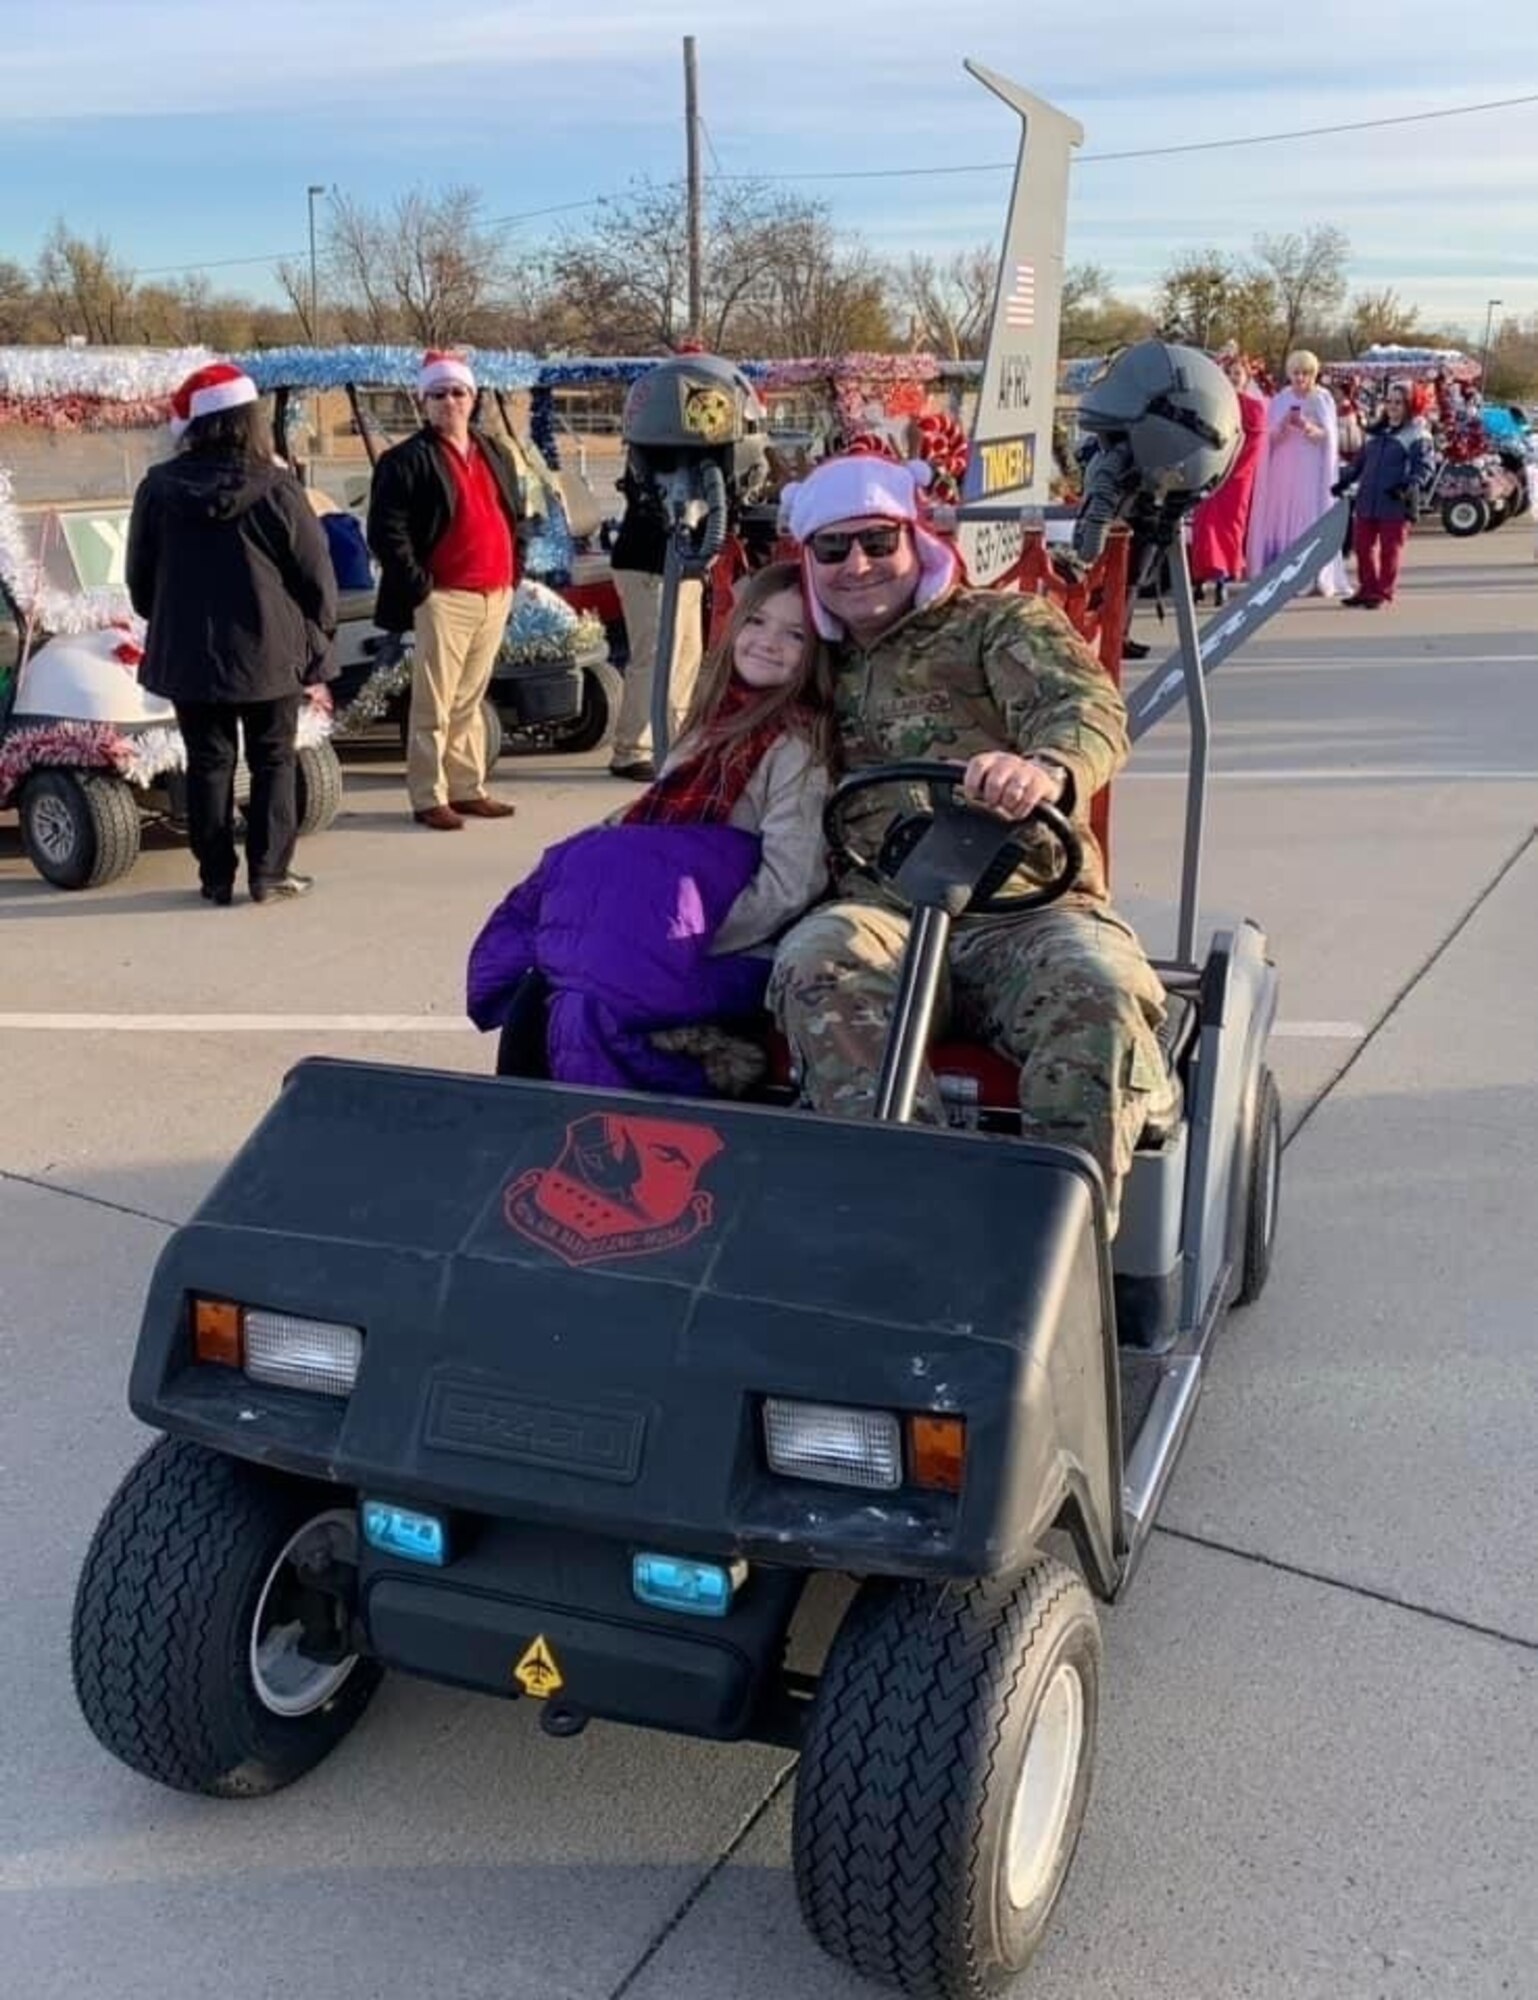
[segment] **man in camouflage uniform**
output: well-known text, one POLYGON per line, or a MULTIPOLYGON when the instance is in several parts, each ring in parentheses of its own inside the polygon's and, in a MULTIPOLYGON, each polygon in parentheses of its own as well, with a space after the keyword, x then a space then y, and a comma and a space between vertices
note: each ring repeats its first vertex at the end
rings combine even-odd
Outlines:
MULTIPOLYGON (((1088 647, 1049 601, 1017 592, 961 588, 955 553, 921 523, 910 469, 875 456, 829 459, 785 495, 784 518, 802 548, 812 619, 833 650, 839 750, 848 771, 916 758, 964 763, 966 795, 1017 819, 1044 800, 1075 816, 1085 852, 1080 879, 1063 900, 1034 914, 962 917, 954 927, 936 1030, 987 1043, 1020 1063, 1020 1099, 1026 1135, 1082 1146, 1101 1166, 1114 1231, 1122 1181, 1150 1110, 1167 1106, 1172 1088, 1155 1034, 1165 1015, 1164 991, 1130 927, 1109 909, 1103 860, 1087 822, 1088 803, 1127 757, 1124 702, 1088 647)), ((871 1115, 909 925, 900 903, 855 875, 836 885, 844 899, 816 908, 781 941, 769 995, 798 1061, 805 1097, 817 1111, 858 1117, 871 1115)), ((855 844, 872 852, 901 795, 865 794, 849 814, 855 844)), ((943 1123, 937 1088, 926 1070, 915 1116, 943 1123)), ((1022 887, 1044 878, 1032 857, 1014 878, 1022 887)), ((1046 859, 1052 843, 1025 838, 1046 859)))

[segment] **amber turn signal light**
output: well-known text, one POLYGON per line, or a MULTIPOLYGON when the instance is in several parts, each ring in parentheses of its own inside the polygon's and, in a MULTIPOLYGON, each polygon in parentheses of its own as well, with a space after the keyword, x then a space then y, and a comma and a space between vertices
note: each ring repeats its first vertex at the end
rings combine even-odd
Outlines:
POLYGON ((964 1417, 915 1413, 907 1418, 910 1477, 915 1486, 937 1491, 959 1493, 962 1487, 966 1448, 966 1426, 964 1417))
POLYGON ((239 1368, 243 1366, 243 1309, 233 1302, 197 1297, 192 1302, 193 1345, 197 1360, 239 1368))

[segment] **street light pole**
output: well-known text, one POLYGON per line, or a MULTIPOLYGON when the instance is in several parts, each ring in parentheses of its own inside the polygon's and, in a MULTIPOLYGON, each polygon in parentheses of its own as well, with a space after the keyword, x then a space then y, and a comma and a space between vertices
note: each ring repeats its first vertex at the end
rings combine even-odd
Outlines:
POLYGON ((1481 360, 1481 396, 1485 397, 1488 392, 1488 380, 1489 360, 1492 342, 1493 312, 1504 303, 1499 299, 1487 300, 1487 316, 1481 360))
POLYGON ((319 184, 310 184, 307 189, 309 220, 310 312, 310 334, 312 344, 318 345, 318 274, 315 205, 316 197, 325 194, 327 188, 319 184))

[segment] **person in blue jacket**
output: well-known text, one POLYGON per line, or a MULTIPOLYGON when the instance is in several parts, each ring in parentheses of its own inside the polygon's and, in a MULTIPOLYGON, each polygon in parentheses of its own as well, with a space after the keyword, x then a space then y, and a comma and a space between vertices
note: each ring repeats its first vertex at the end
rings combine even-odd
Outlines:
POLYGON ((1404 546, 1419 511, 1420 492, 1431 468, 1431 446, 1428 428, 1414 410, 1408 387, 1396 382, 1387 389, 1383 414, 1367 434, 1361 451, 1351 460, 1332 489, 1335 494, 1355 490, 1352 544, 1358 572, 1357 590, 1342 600, 1346 606, 1375 610, 1393 602, 1404 546))

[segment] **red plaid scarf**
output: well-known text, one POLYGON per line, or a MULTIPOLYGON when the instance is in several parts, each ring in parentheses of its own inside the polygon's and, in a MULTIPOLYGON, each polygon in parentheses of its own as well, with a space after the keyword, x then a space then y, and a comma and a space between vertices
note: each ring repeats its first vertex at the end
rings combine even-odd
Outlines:
POLYGON ((622 824, 721 824, 726 822, 763 756, 796 722, 801 712, 794 707, 779 710, 725 746, 718 739, 719 726, 762 697, 760 693, 733 679, 718 714, 715 730, 708 727, 698 750, 658 778, 624 815, 622 824))

